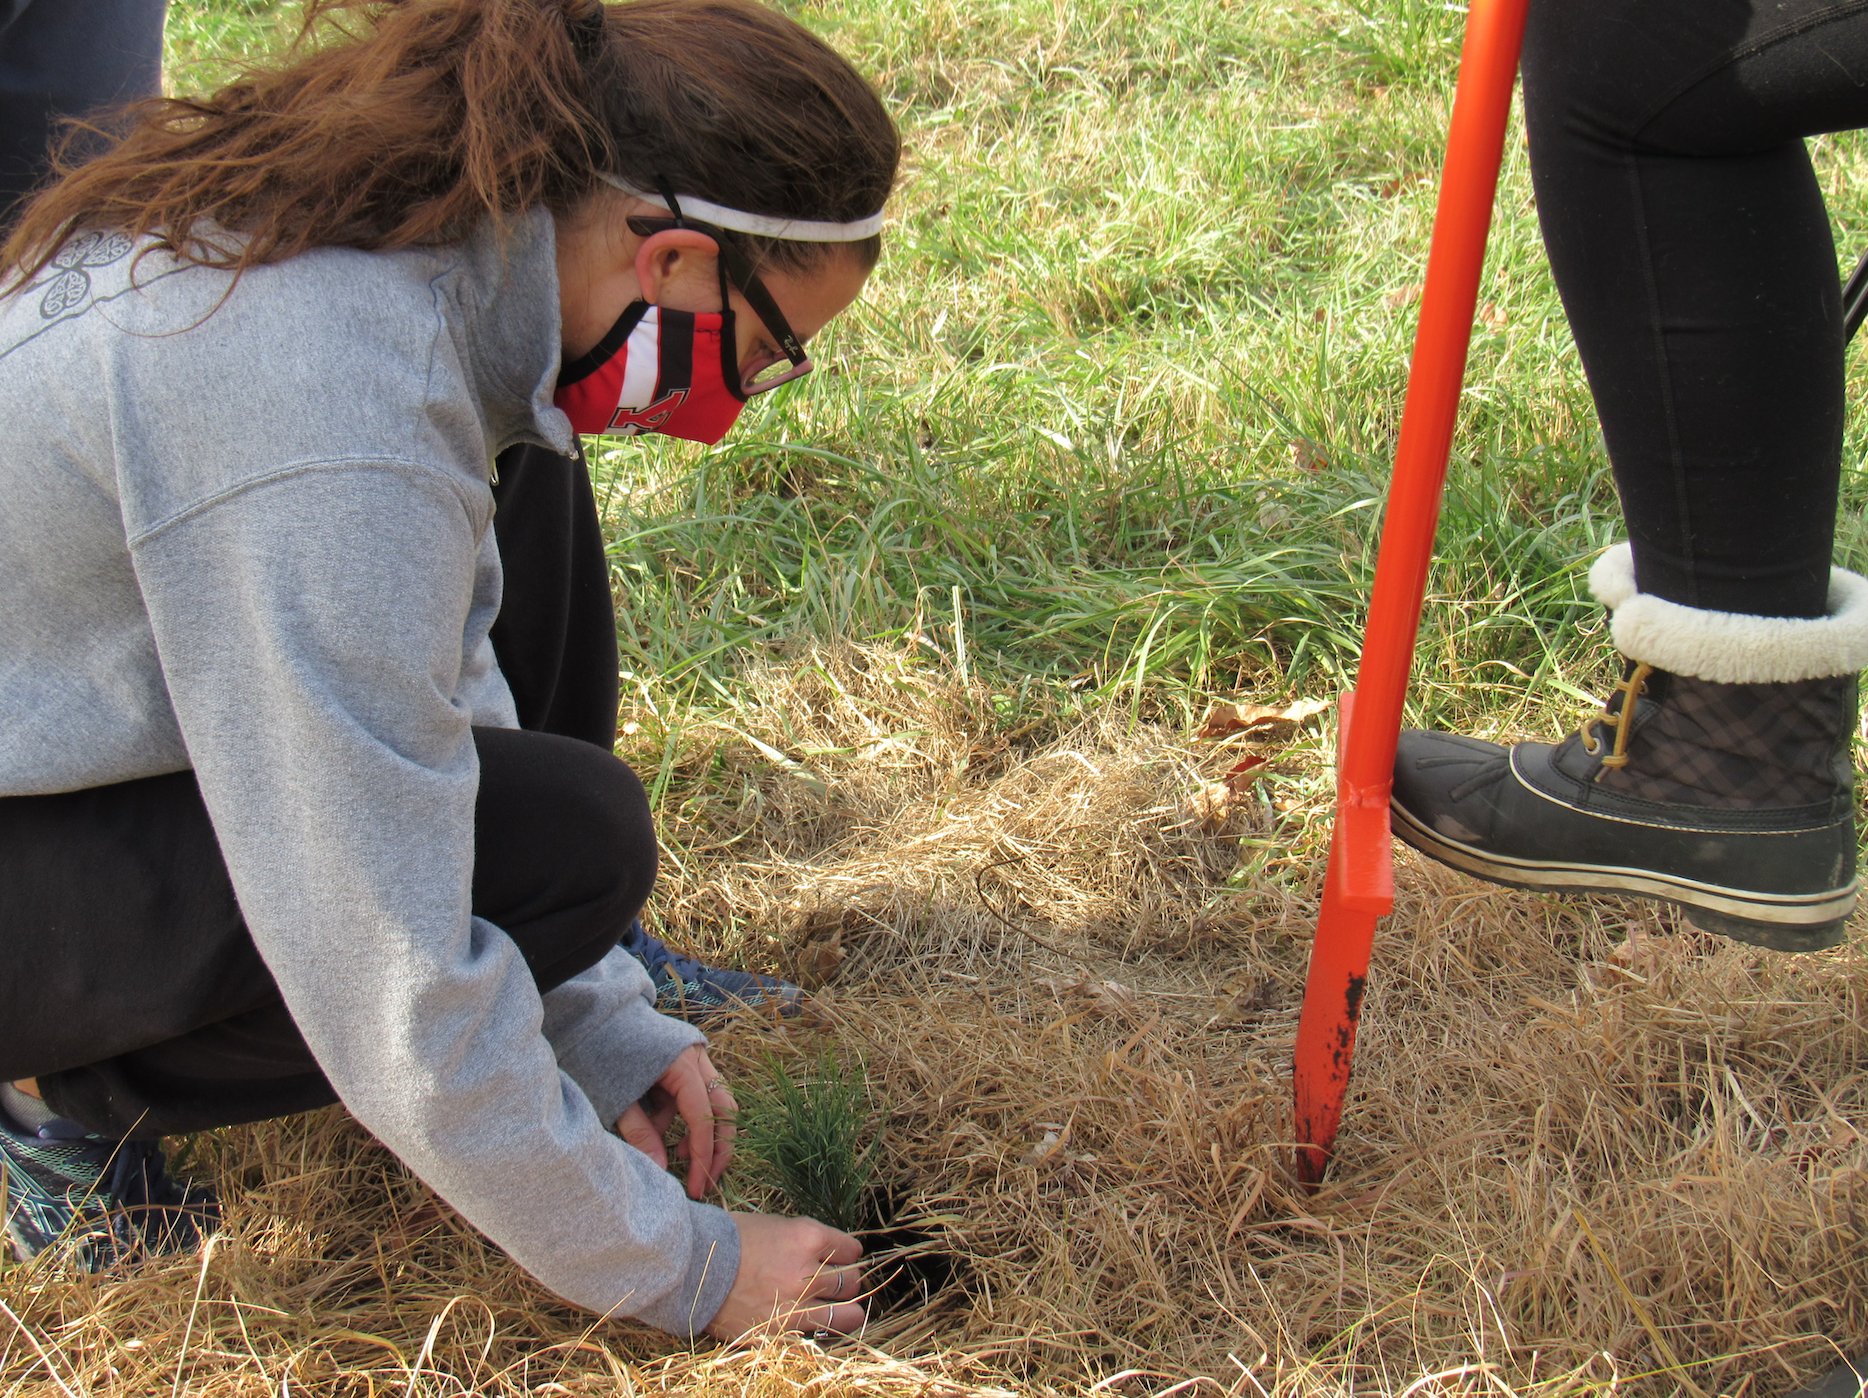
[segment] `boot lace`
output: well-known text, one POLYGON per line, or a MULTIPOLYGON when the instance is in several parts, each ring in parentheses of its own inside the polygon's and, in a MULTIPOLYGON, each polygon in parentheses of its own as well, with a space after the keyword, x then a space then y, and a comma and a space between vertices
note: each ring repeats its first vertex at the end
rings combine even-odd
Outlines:
POLYGON ((1632 733, 1638 697, 1646 691, 1646 680, 1655 668, 1644 663, 1638 663, 1614 689, 1599 711, 1586 717, 1577 733, 1586 754, 1601 758, 1594 779, 1600 781, 1605 772, 1626 767, 1629 761, 1627 746, 1632 733), (1614 724, 1613 748, 1606 754, 1594 731, 1597 724, 1614 724), (1609 704, 1618 692, 1623 698, 1618 710, 1610 709, 1609 704))

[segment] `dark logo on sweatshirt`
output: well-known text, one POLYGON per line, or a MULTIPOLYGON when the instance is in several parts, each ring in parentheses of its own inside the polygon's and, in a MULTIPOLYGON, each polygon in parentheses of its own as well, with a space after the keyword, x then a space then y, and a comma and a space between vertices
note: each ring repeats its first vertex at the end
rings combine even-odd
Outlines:
POLYGON ((55 271, 41 299, 40 314, 47 319, 54 319, 78 309, 90 294, 90 277, 87 268, 101 267, 119 260, 132 250, 131 240, 119 232, 84 231, 69 239, 52 258, 50 265, 55 271))

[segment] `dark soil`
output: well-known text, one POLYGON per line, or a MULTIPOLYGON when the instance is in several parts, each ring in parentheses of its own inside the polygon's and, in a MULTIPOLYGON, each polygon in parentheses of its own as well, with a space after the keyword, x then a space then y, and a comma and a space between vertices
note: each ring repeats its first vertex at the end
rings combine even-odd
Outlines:
POLYGON ((879 1185, 868 1192, 864 1210, 875 1222, 858 1233, 865 1249, 864 1267, 870 1296, 867 1306, 873 1319, 905 1310, 924 1307, 966 1275, 964 1262, 939 1247, 942 1235, 939 1229, 924 1229, 898 1219, 908 1191, 879 1185))

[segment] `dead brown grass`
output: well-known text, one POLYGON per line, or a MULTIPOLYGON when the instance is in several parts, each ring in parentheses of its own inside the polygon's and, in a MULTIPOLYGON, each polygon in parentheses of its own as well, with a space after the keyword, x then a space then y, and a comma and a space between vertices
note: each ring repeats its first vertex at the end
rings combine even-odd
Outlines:
POLYGON ((629 1323, 595 1321, 554 1303, 337 1112, 203 1137, 191 1151, 230 1201, 230 1227, 209 1252, 102 1279, 15 1268, 0 1276, 0 1390, 8 1393, 525 1394, 680 1390, 705 1395, 1080 1393, 1367 1394, 1774 1394, 1868 1342, 1868 1082, 1861 951, 1782 959, 1693 933, 1634 905, 1535 899, 1404 860, 1401 905, 1380 937, 1339 1163, 1324 1190, 1307 1198, 1288 1179, 1289 1056, 1320 864, 1326 731, 1224 747, 1115 717, 1067 726, 1052 713, 1002 718, 985 692, 891 654, 818 652, 774 671, 743 710, 670 733, 647 708, 633 715, 632 760, 664 781, 672 857, 657 901, 667 935, 699 952, 788 971, 821 986, 811 1014, 783 1028, 746 1022, 718 1038, 715 1059, 748 1074, 769 1054, 859 1056, 889 1110, 887 1174, 960 1273, 932 1308, 881 1315, 861 1343, 686 1349, 629 1323), (1259 787, 1214 793, 1215 779, 1249 750, 1269 757, 1259 787))

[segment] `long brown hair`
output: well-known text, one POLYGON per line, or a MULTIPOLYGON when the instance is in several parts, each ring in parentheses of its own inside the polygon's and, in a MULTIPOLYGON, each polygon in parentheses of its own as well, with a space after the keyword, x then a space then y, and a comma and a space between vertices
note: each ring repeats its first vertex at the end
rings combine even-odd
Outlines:
MULTIPOLYGON (((779 217, 848 221, 876 213, 893 185, 900 152, 897 130, 874 91, 838 53, 787 17, 750 0, 635 0, 611 6, 585 0, 309 0, 296 56, 277 66, 255 68, 208 98, 152 98, 122 113, 114 146, 82 163, 61 156, 56 179, 26 206, 0 253, 5 285, 18 286, 40 272, 72 229, 94 226, 144 236, 186 260, 237 272, 326 245, 385 250, 456 241, 487 218, 502 220, 538 205, 566 214, 592 193, 598 168, 620 173, 642 188, 671 187, 722 205, 779 217)), ((832 247, 732 235, 755 261, 806 271, 832 247)), ((873 265, 879 239, 855 247, 873 265)))

